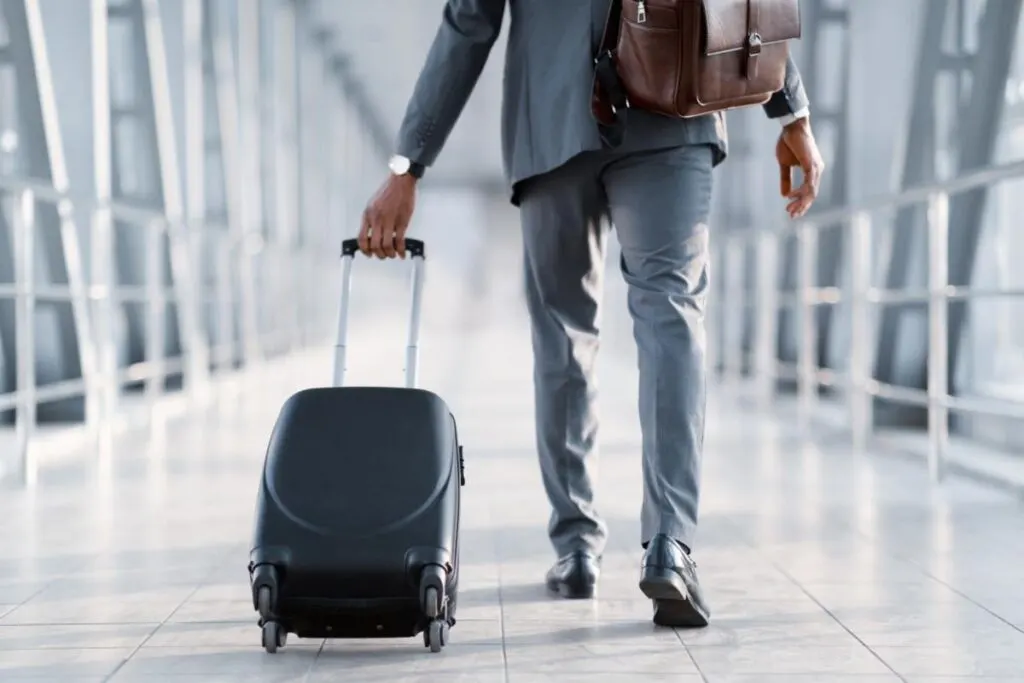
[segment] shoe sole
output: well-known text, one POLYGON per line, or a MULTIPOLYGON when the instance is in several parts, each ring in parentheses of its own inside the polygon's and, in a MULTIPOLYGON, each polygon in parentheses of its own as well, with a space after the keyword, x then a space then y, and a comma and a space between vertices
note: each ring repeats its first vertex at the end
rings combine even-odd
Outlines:
POLYGON ((700 628, 708 626, 708 616, 689 598, 689 594, 684 582, 676 571, 664 568, 647 566, 643 570, 639 586, 644 595, 654 601, 654 615, 653 620, 656 625, 669 627, 700 628))
POLYGON ((550 594, 566 599, 578 600, 589 599, 593 598, 596 593, 596 585, 582 586, 573 586, 560 582, 556 584, 547 583, 547 589, 550 594))

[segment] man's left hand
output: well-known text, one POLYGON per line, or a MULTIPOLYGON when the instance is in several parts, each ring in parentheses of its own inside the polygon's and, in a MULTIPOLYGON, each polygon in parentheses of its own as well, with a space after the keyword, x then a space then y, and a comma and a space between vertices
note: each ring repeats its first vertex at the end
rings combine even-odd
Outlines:
POLYGON ((812 132, 809 119, 804 117, 784 127, 777 144, 776 153, 780 167, 781 179, 781 194, 790 201, 786 209, 792 219, 796 219, 804 216, 816 200, 825 166, 824 162, 812 132), (803 183, 798 189, 793 190, 793 172, 794 168, 801 168, 803 176, 803 183))

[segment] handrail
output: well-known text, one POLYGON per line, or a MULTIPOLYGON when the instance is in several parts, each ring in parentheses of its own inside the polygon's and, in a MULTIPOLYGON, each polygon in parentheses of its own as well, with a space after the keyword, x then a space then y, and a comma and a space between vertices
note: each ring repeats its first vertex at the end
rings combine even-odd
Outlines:
MULTIPOLYGON (((219 319, 230 322, 236 304, 230 278, 240 261, 254 257, 243 239, 214 220, 187 226, 215 240, 218 274, 211 291, 197 292, 194 268, 175 273, 171 285, 163 284, 162 237, 169 239, 170 259, 181 258, 192 259, 183 221, 171 220, 165 213, 120 202, 75 201, 69 192, 59 190, 39 179, 0 174, 0 194, 14 198, 12 229, 15 263, 14 282, 0 283, 0 299, 15 301, 15 313, 17 382, 13 390, 0 392, 0 411, 15 410, 16 442, 20 465, 27 477, 30 444, 34 437, 38 404, 78 397, 86 399, 86 427, 110 426, 116 401, 128 383, 143 382, 150 419, 155 417, 156 400, 164 395, 167 376, 183 373, 186 384, 199 390, 195 398, 201 399, 208 372, 234 372, 238 347, 229 328, 219 327, 206 333, 186 329, 186 316, 204 317, 207 306, 214 306, 219 319), (144 284, 130 285, 116 283, 109 287, 85 277, 81 251, 76 243, 75 205, 91 214, 94 226, 114 218, 134 223, 144 236, 144 284), (40 385, 35 374, 34 316, 37 302, 71 302, 82 369, 81 376, 40 385), (100 356, 111 353, 112 331, 100 328, 104 319, 114 319, 100 312, 130 303, 144 305, 144 359, 127 367, 101 367, 100 356), (37 213, 39 204, 55 205, 59 213, 56 227, 63 239, 68 282, 60 284, 37 283, 32 267, 40 228, 37 213), (165 317, 169 305, 175 305, 182 338, 182 351, 171 358, 164 353, 165 317), (205 350, 216 346, 216 358, 206 355, 205 350)), ((296 262, 289 272, 310 274, 309 285, 322 277, 310 272, 308 258, 331 253, 316 249, 314 243, 303 246, 271 243, 260 269, 280 268, 279 254, 296 262)), ((271 329, 257 331, 256 343, 269 349, 301 343, 313 319, 296 317, 290 326, 270 325, 271 329)), ((282 295, 283 281, 271 278, 268 294, 271 301, 282 295)), ((259 363, 242 348, 240 358, 246 367, 259 363)), ((306 315, 324 317, 327 311, 309 308, 306 315)))
MULTIPOLYGON (((873 429, 871 401, 878 398, 899 403, 925 406, 928 411, 928 467, 933 480, 940 480, 944 472, 950 411, 1002 417, 1024 417, 1022 405, 1002 398, 979 402, 956 396, 949 388, 948 307, 952 301, 1024 298, 1024 288, 981 288, 950 284, 948 268, 951 195, 1024 177, 1024 160, 967 172, 959 177, 868 200, 860 204, 822 211, 779 228, 734 232, 715 245, 712 257, 720 260, 725 276, 721 302, 710 311, 718 317, 710 331, 725 338, 709 347, 722 356, 717 365, 727 377, 744 374, 743 353, 751 352, 750 375, 755 378, 765 399, 774 395, 777 379, 796 378, 802 420, 810 419, 822 386, 844 389, 850 415, 850 426, 855 448, 863 448, 873 429), (914 389, 882 383, 873 376, 877 340, 873 339, 872 309, 911 304, 928 304, 928 364, 926 389, 914 389), (873 286, 872 245, 876 212, 909 206, 923 203, 927 209, 927 285, 893 289, 873 286), (850 340, 847 369, 821 368, 818 357, 818 310, 839 305, 847 306, 850 340), (841 228, 849 242, 843 264, 850 277, 834 287, 818 284, 818 236, 823 228, 841 228), (779 363, 775 349, 780 314, 785 310, 795 314, 796 363, 779 363), (777 275, 783 239, 796 240, 796 283, 784 290, 777 275), (755 283, 746 284, 744 252, 750 248, 756 251, 755 283), (753 316, 753 334, 749 349, 745 346, 748 314, 753 316)), ((891 220, 884 223, 889 231, 900 229, 891 220)))
POLYGON ((9 174, 0 174, 0 189, 10 192, 16 192, 26 190, 30 190, 40 199, 52 204, 56 204, 67 200, 74 201, 67 191, 58 190, 48 181, 31 177, 16 177, 9 174))
POLYGON ((798 232, 802 227, 821 228, 847 221, 861 213, 873 213, 889 209, 902 208, 926 202, 931 196, 938 194, 954 195, 1020 177, 1024 179, 1024 160, 1005 164, 995 165, 966 173, 953 179, 906 189, 901 192, 879 196, 859 204, 831 209, 813 213, 794 223, 789 223, 780 228, 767 229, 763 232, 782 234, 798 232))
MULTIPOLYGON (((0 191, 11 193, 28 190, 32 192, 37 199, 56 206, 62 212, 74 206, 86 211, 94 211, 98 209, 108 210, 112 217, 133 223, 168 222, 168 217, 164 212, 156 209, 121 200, 110 200, 98 202, 91 198, 56 189, 48 181, 26 176, 15 176, 7 174, 0 174, 0 191)), ((228 226, 222 222, 204 220, 203 225, 208 228, 227 230, 228 226)))
MULTIPOLYGON (((15 385, 0 390, 0 412, 13 407, 17 463, 26 482, 36 467, 33 443, 38 404, 70 397, 85 397, 86 434, 107 437, 107 427, 124 424, 117 403, 127 383, 143 382, 147 405, 152 409, 168 388, 166 377, 180 374, 191 401, 200 406, 210 397, 208 378, 234 374, 237 367, 259 367, 268 352, 302 347, 328 333, 334 305, 319 293, 335 271, 334 249, 326 248, 329 222, 337 221, 328 187, 350 189, 341 179, 355 177, 367 159, 361 147, 342 146, 337 117, 320 115, 332 109, 348 117, 329 71, 333 54, 322 41, 295 40, 295 35, 260 36, 257 14, 231 21, 204 17, 200 3, 188 3, 184 42, 193 46, 180 65, 185 81, 180 132, 167 79, 173 71, 166 53, 158 2, 146 2, 141 17, 134 17, 129 31, 145 37, 148 47, 140 65, 151 82, 144 114, 155 133, 147 151, 158 171, 155 178, 165 201, 146 205, 109 197, 119 163, 109 152, 118 122, 110 117, 112 63, 105 49, 92 50, 90 95, 77 105, 97 112, 91 127, 92 148, 82 151, 90 163, 97 186, 37 177, 0 171, 0 198, 14 205, 11 217, 13 280, 0 283, 0 299, 14 304, 15 385), (35 336, 37 304, 69 301, 82 376, 40 385, 35 370, 38 352, 35 336), (273 132, 273 179, 261 174, 259 157, 247 153, 252 132, 258 138, 263 112, 252 105, 272 89, 290 94, 273 113, 284 123, 273 132), (297 68, 276 70, 271 85, 258 79, 253 60, 237 58, 230 48, 232 31, 244 32, 244 44, 257 52, 287 55, 297 68), (206 99, 216 104, 223 188, 216 194, 206 178, 206 99), (34 268, 43 238, 59 237, 67 281, 45 283, 34 268), (118 318, 129 304, 138 324, 131 326, 142 352, 127 368, 121 367, 118 318), (122 225, 130 235, 140 283, 121 285, 116 247, 122 225), (272 187, 275 195, 276 216, 250 211, 272 187), (179 349, 170 358, 166 348, 167 324, 177 325, 179 349), (308 72, 323 76, 325 87, 307 88, 298 76, 308 72), (226 219, 207 220, 212 209, 223 209, 226 219), (213 54, 213 69, 205 69, 202 53, 213 54), (87 249, 78 244, 80 231, 89 234, 87 249), (312 229, 298 241, 293 237, 308 224, 312 229), (289 135, 300 128, 312 135, 289 135), (278 237, 264 240, 264 230, 278 237)), ((101 46, 109 32, 112 17, 95 2, 88 28, 101 46)), ((26 142, 58 157, 64 153, 59 135, 26 142)), ((41 31, 32 37, 32 54, 47 54, 41 31)), ((53 82, 45 68, 36 75, 52 100, 53 82)), ((316 34, 321 21, 298 22, 306 36, 316 34)), ((50 101, 44 105, 43 119, 59 119, 50 101)))

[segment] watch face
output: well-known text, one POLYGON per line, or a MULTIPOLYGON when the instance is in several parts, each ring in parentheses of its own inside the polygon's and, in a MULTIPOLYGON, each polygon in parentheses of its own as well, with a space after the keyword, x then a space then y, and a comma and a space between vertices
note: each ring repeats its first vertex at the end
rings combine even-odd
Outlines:
POLYGON ((389 167, 392 172, 397 175, 403 175, 408 173, 411 163, 409 159, 403 156, 394 155, 389 162, 389 167))

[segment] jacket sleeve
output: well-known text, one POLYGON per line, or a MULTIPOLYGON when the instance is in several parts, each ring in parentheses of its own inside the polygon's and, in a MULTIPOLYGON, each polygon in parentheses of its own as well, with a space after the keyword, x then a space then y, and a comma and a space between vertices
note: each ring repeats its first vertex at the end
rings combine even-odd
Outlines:
POLYGON ((809 107, 809 100, 798 68, 791 56, 787 63, 785 82, 783 88, 777 92, 773 96, 763 107, 769 118, 779 118, 797 113, 809 107))
POLYGON ((396 152, 428 167, 434 163, 463 110, 476 84, 500 31, 507 0, 447 0, 441 23, 419 76, 398 134, 396 152))

